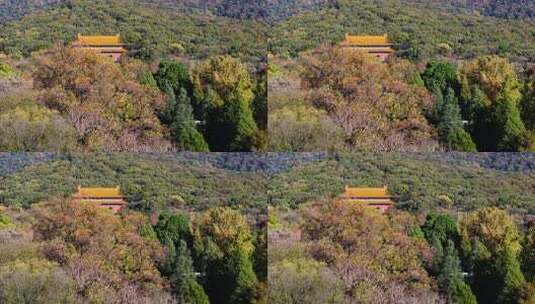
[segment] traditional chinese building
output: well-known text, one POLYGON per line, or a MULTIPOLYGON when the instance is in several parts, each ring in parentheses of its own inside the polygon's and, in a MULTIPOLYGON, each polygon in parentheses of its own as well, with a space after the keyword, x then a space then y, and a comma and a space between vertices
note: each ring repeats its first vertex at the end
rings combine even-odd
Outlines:
POLYGON ((346 34, 345 39, 341 44, 342 47, 354 49, 362 50, 384 61, 391 56, 394 52, 393 45, 390 41, 387 34, 380 36, 355 36, 346 34))
POLYGON ((361 204, 366 207, 378 209, 384 212, 391 208, 395 203, 395 197, 389 194, 387 187, 385 186, 381 188, 357 188, 346 186, 345 191, 340 197, 341 200, 352 203, 361 204))
POLYGON ((92 50, 104 56, 112 58, 116 62, 120 60, 122 56, 126 53, 125 44, 123 44, 120 35, 110 36, 84 36, 78 33, 77 40, 73 43, 73 47, 76 48, 88 50, 92 50))
POLYGON ((120 211, 127 206, 127 202, 121 192, 119 186, 110 188, 87 188, 78 186, 77 191, 73 196, 73 200, 86 203, 94 204, 101 208, 105 208, 111 210, 115 213, 120 211))

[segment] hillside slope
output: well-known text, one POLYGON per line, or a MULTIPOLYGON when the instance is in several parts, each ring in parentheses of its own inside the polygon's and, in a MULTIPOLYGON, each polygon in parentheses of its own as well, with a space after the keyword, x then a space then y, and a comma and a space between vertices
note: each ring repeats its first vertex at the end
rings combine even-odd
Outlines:
POLYGON ((10 20, 14 20, 32 12, 38 11, 58 5, 65 0, 0 0, 0 24, 10 20))
MULTIPOLYGON (((135 0, 129 2, 135 2, 141 4, 164 7, 169 9, 193 12, 194 11, 228 17, 241 19, 250 18, 261 18, 266 17, 267 8, 266 1, 250 0, 178 0, 135 0)), ((57 6, 62 4, 69 5, 73 3, 71 0, 0 0, 0 22, 19 18, 24 15, 37 11, 57 6)), ((291 2, 302 2, 299 0, 291 0, 291 2)), ((277 2, 282 0, 276 0, 277 2)))
POLYGON ((297 14, 277 24, 271 34, 269 49, 271 53, 295 57, 300 52, 318 47, 322 43, 335 44, 343 40, 345 33, 362 34, 381 34, 388 33, 395 45, 399 56, 416 59, 441 55, 451 52, 451 56, 462 58, 471 58, 484 54, 500 54, 521 62, 535 60, 535 22, 527 20, 507 20, 467 13, 446 11, 440 6, 424 6, 409 0, 400 1, 380 0, 376 1, 366 0, 338 0, 336 4, 323 9, 297 14))
POLYGON ((77 33, 88 34, 120 34, 129 48, 131 55, 140 58, 152 58, 171 53, 178 53, 197 58, 203 58, 216 54, 229 54, 250 59, 261 60, 265 57, 265 39, 267 28, 263 23, 252 20, 241 21, 236 19, 192 13, 187 13, 172 9, 153 5, 141 5, 132 1, 116 0, 71 0, 47 10, 41 10, 25 16, 21 19, 7 22, 0 36, 0 51, 15 56, 28 56, 33 52, 41 50, 55 44, 69 44, 75 39, 77 33))
POLYGON ((414 154, 410 155, 393 153, 387 154, 359 154, 336 154, 328 160, 311 163, 277 175, 269 185, 270 193, 269 201, 275 206, 292 207, 324 197, 338 196, 342 192, 345 185, 379 187, 387 184, 392 192, 401 197, 400 207, 415 211, 427 211, 439 208, 451 208, 463 211, 467 211, 489 206, 497 206, 521 213, 535 213, 535 159, 530 154, 488 154, 468 156, 464 154, 414 154), (489 162, 496 163, 495 169, 489 162))
POLYGON ((276 20, 288 17, 299 12, 321 8, 332 4, 336 4, 337 0, 135 0, 141 3, 146 3, 154 5, 158 5, 170 8, 188 11, 195 11, 233 18, 240 19, 253 19, 276 20))
POLYGON ((6 172, 1 174, 0 181, 0 203, 9 206, 30 206, 31 204, 56 197, 66 197, 72 194, 77 185, 92 186, 112 186, 119 185, 129 200, 132 208, 145 211, 172 208, 188 210, 203 210, 209 207, 228 205, 237 205, 253 213, 262 213, 265 208, 267 179, 262 173, 229 170, 211 164, 209 160, 196 156, 165 154, 137 154, 119 153, 117 154, 63 154, 46 157, 38 154, 25 157, 18 155, 4 155, 0 160, 0 164, 10 162, 15 169, 6 165, 2 166, 6 172))
POLYGON ((196 10, 205 13, 209 13, 220 16, 241 19, 247 19, 262 18, 266 17, 265 0, 185 0, 136 0, 141 3, 146 3, 154 5, 158 5, 174 9, 189 11, 196 10))
POLYGON ((427 6, 434 6, 439 5, 445 8, 456 11, 461 11, 508 19, 535 19, 535 2, 528 0, 430 0, 408 0, 416 3, 420 3, 427 6))

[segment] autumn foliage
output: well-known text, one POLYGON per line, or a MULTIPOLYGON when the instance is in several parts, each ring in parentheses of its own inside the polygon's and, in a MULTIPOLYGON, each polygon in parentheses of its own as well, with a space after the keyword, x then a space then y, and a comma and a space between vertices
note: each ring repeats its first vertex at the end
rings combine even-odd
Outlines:
POLYGON ((311 254, 316 260, 326 263, 343 282, 346 295, 358 302, 366 303, 376 299, 383 303, 393 303, 398 299, 411 299, 412 303, 435 303, 439 296, 433 291, 434 285, 433 281, 428 274, 425 267, 432 257, 432 252, 424 239, 409 236, 410 229, 418 226, 416 220, 409 215, 396 212, 386 215, 381 214, 380 211, 364 208, 356 204, 349 204, 338 201, 322 202, 305 212, 303 228, 304 240, 308 240, 311 254))
POLYGON ((139 230, 147 220, 139 214, 133 213, 128 213, 120 217, 105 209, 101 209, 94 206, 68 201, 57 201, 35 208, 36 221, 34 229, 36 239, 44 242, 43 248, 45 256, 50 260, 66 267, 73 278, 80 296, 95 302, 120 302, 141 303, 150 299, 165 298, 165 283, 157 269, 157 262, 164 260, 164 251, 160 244, 155 240, 144 238, 139 234, 139 230))
POLYGON ((35 88, 39 91, 39 101, 48 108, 57 111, 66 117, 76 130, 78 142, 92 151, 98 149, 140 151, 157 148, 164 150, 169 148, 170 144, 161 138, 166 134, 166 130, 161 124, 156 114, 162 109, 165 100, 160 92, 155 88, 140 84, 136 78, 136 73, 128 72, 129 65, 124 66, 116 64, 111 60, 90 52, 66 48, 56 47, 38 56, 38 66, 33 76, 35 88))
POLYGON ((346 141, 355 149, 382 151, 419 149, 426 146, 431 139, 431 129, 421 110, 428 108, 432 105, 432 99, 420 82, 418 73, 407 61, 394 59, 386 64, 371 56, 362 52, 335 47, 321 47, 304 58, 303 86, 308 90, 308 101, 314 106, 327 112, 334 122, 342 128, 346 136, 346 141))

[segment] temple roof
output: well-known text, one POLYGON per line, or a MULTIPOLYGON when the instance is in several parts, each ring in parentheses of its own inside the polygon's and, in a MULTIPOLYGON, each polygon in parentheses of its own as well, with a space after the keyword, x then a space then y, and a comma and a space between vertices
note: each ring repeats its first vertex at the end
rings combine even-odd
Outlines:
POLYGON ((107 45, 114 46, 123 45, 122 41, 121 40, 120 35, 108 36, 84 36, 80 34, 78 34, 77 41, 75 41, 75 45, 76 44, 87 46, 109 46, 107 45))
POLYGON ((347 186, 346 185, 345 190, 345 191, 342 195, 343 197, 364 198, 390 198, 391 196, 388 192, 388 190, 386 186, 385 186, 381 188, 369 188, 371 187, 355 188, 347 186))
POLYGON ((96 187, 86 188, 79 186, 78 187, 78 193, 75 195, 80 197, 109 198, 122 198, 123 196, 120 190, 120 186, 110 188, 96 187))
POLYGON ((386 45, 390 46, 391 44, 387 34, 385 34, 381 36, 355 36, 347 34, 346 34, 345 39, 342 43, 343 45, 347 45, 370 46, 382 46, 386 45))

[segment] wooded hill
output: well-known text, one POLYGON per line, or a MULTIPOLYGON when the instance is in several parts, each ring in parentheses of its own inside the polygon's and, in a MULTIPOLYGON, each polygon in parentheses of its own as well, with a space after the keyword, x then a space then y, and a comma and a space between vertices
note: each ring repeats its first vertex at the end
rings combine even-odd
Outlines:
POLYGON ((386 304, 408 303, 421 304, 467 303, 505 304, 510 303, 528 304, 533 302, 534 296, 533 256, 534 232, 532 223, 526 225, 513 214, 497 207, 483 207, 467 213, 457 213, 446 210, 417 214, 392 209, 384 213, 374 209, 333 199, 320 199, 295 210, 270 209, 269 250, 269 303, 291 304, 304 303, 310 304, 331 303, 341 304, 365 302, 370 298, 386 304), (504 255, 508 256, 506 264, 502 262, 504 255))
POLYGON ((61 0, 0 0, 0 24, 1 24, 7 21, 16 19, 33 12, 53 7, 64 1, 61 0))
POLYGON ((433 7, 438 5, 454 11, 462 11, 472 13, 478 13, 484 15, 500 18, 513 19, 535 19, 535 2, 528 0, 450 0, 409 0, 415 3, 420 3, 423 5, 433 7))
POLYGON ((421 5, 409 0, 396 1, 386 0, 373 1, 365 0, 338 0, 335 5, 330 5, 326 8, 297 14, 276 24, 271 34, 269 49, 270 53, 288 56, 296 56, 301 51, 314 49, 324 42, 336 44, 342 41, 345 33, 379 35, 388 33, 395 45, 398 56, 410 58, 425 58, 448 53, 450 48, 456 58, 471 58, 482 55, 501 53, 515 61, 535 61, 535 22, 528 20, 508 20, 485 16, 465 11, 455 12, 444 10, 441 6, 421 5))
MULTIPOLYGON (((148 5, 161 7, 188 12, 200 12, 202 13, 241 19, 254 18, 265 18, 268 10, 266 1, 246 0, 239 1, 233 0, 136 0, 131 2, 148 5)), ((27 14, 61 5, 70 5, 74 2, 70 0, 2 0, 0 3, 0 14, 2 21, 17 19, 27 14)), ((307 7, 307 5, 296 0, 284 1, 278 0, 274 2, 284 2, 276 7, 283 7, 291 5, 300 7, 307 7)))
POLYGON ((222 167, 210 156, 192 155, 115 153, 117 154, 21 154, 17 155, 5 154, 0 160, 2 171, 0 175, 0 203, 9 206, 29 207, 31 204, 50 199, 68 197, 73 194, 78 184, 86 186, 112 186, 119 185, 130 202, 133 209, 146 211, 174 209, 197 210, 218 206, 240 206, 256 214, 265 209, 267 180, 265 175, 258 172, 229 170, 222 167))
POLYGON ((451 153, 443 154, 398 154, 394 153, 372 154, 343 154, 335 154, 328 159, 299 166, 276 175, 269 184, 270 197, 268 201, 275 206, 297 208, 300 204, 326 197, 333 197, 342 194, 345 185, 377 187, 387 185, 393 194, 401 196, 399 207, 406 210, 424 212, 441 208, 467 211, 489 206, 495 206, 521 213, 535 213, 535 159, 529 154, 494 154, 472 155, 451 153))
POLYGON ((204 58, 217 54, 226 54, 257 61, 265 59, 266 27, 262 22, 251 20, 241 20, 178 10, 169 7, 154 5, 143 5, 136 2, 120 0, 100 0, 96 1, 78 0, 70 0, 45 10, 38 10, 19 19, 5 23, 0 38, 0 51, 16 57, 28 56, 33 52, 47 48, 55 44, 70 44, 76 37, 77 33, 92 35, 119 34, 128 45, 132 56, 146 59, 157 58, 163 55, 175 53, 183 54, 195 58, 204 58))
MULTIPOLYGON (((337 0, 135 0, 136 3, 181 11, 221 16, 239 19, 255 19, 276 20, 288 17, 296 13, 308 10, 322 7, 326 5, 335 4, 337 0)), ((16 19, 24 15, 41 10, 65 4, 69 5, 74 2, 71 0, 0 0, 0 24, 4 21, 16 19)))
POLYGON ((346 185, 361 186, 379 186, 388 185, 392 192, 402 198, 400 208, 421 211, 439 208, 451 208, 464 211, 487 206, 498 206, 522 213, 535 211, 535 155, 527 153, 427 153, 411 154, 387 153, 380 154, 366 153, 301 153, 283 154, 202 153, 148 154, 144 153, 32 154, 5 154, 0 157, 0 198, 2 203, 12 206, 28 206, 41 200, 72 195, 77 185, 120 185, 135 209, 156 210, 163 208, 181 208, 200 210, 208 206, 237 205, 258 210, 264 208, 268 199, 272 205, 282 207, 296 207, 303 203, 323 197, 338 196, 346 185))
POLYGON ((534 258, 535 230, 531 218, 523 215, 535 212, 535 176, 533 155, 529 154, 333 154, 331 158, 297 167, 275 176, 270 184, 268 279, 269 285, 269 302, 279 304, 359 303, 376 302, 388 304, 408 303, 435 304, 453 303, 526 304, 533 302, 535 293, 534 258), (380 187, 387 185, 391 193, 400 198, 396 208, 391 208, 384 213, 374 206, 364 207, 365 203, 336 199, 344 190, 345 185, 356 187, 380 187))

